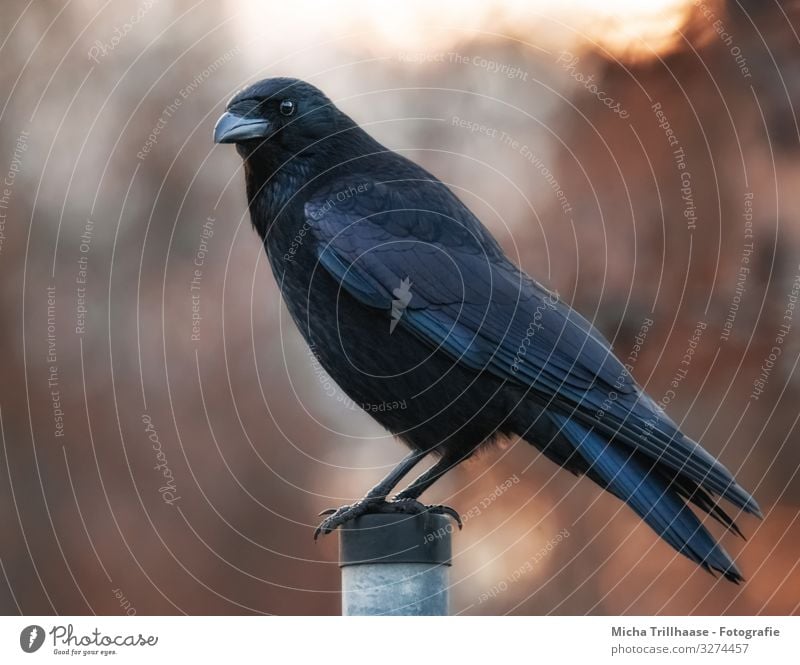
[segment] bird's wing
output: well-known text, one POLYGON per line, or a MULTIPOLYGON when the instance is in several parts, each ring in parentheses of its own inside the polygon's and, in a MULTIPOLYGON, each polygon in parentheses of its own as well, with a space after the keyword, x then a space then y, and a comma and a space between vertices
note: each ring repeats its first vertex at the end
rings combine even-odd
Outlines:
POLYGON ((431 201, 431 192, 447 198, 437 182, 431 186, 369 183, 364 192, 338 200, 347 186, 336 182, 306 203, 306 221, 316 239, 319 262, 354 296, 365 305, 391 312, 393 301, 402 301, 407 288, 409 302, 401 306, 400 325, 476 370, 488 369, 501 377, 555 393, 562 382, 584 391, 599 381, 624 392, 633 392, 636 386, 622 364, 612 355, 607 341, 584 318, 510 263, 488 233, 472 219, 463 219, 470 214, 457 200, 431 201), (454 209, 451 218, 440 212, 442 207, 454 209))
POLYGON ((321 264, 348 292, 363 304, 383 311, 431 347, 441 349, 457 361, 477 371, 487 371, 528 391, 533 397, 665 465, 745 509, 759 512, 751 496, 736 484, 729 472, 696 443, 681 433, 675 425, 638 387, 603 336, 581 315, 511 264, 485 229, 443 184, 433 181, 386 183, 356 178, 351 182, 334 182, 316 193, 305 206, 306 220, 321 264))

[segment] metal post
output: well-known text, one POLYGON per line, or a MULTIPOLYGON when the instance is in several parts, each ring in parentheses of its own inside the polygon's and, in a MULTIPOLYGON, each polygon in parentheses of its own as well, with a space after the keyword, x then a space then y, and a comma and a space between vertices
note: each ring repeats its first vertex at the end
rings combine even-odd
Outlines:
POLYGON ((452 520, 442 515, 423 513, 418 515, 396 514, 367 514, 340 528, 340 564, 342 571, 342 615, 448 615, 448 571, 451 564, 451 535, 453 528, 452 520))

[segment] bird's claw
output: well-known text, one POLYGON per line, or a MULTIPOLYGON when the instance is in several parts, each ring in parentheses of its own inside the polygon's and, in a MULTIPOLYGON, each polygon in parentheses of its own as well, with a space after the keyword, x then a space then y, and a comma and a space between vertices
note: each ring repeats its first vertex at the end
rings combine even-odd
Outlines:
POLYGON ((440 514, 449 516, 455 521, 460 531, 463 528, 463 523, 457 511, 450 506, 442 505, 427 506, 429 512, 436 514, 440 514))
POLYGON ((447 505, 426 505, 415 499, 407 499, 400 497, 391 501, 366 499, 350 505, 346 505, 336 509, 326 509, 318 514, 326 517, 315 530, 314 537, 315 542, 320 535, 327 535, 337 528, 356 518, 369 513, 377 514, 398 513, 414 515, 426 512, 433 514, 447 515, 453 519, 458 526, 459 530, 463 528, 463 523, 457 511, 447 505))
POLYGON ((397 507, 393 512, 402 512, 410 514, 419 514, 425 512, 433 514, 447 515, 455 521, 460 531, 464 527, 459 514, 456 510, 449 506, 443 505, 425 505, 415 499, 406 499, 401 497, 397 497, 387 505, 397 507))
POLYGON ((373 507, 386 502, 382 500, 377 501, 364 499, 351 505, 346 505, 336 509, 327 509, 319 513, 319 516, 326 516, 316 529, 314 535, 315 542, 321 534, 326 535, 330 533, 338 527, 360 516, 369 512, 373 512, 373 507))

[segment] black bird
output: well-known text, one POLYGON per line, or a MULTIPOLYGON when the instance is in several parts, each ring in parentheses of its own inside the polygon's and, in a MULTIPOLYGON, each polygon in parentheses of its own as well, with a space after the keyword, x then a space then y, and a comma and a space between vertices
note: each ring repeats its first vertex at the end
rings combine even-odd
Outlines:
POLYGON ((449 188, 420 166, 379 144, 313 85, 296 79, 272 77, 236 93, 214 129, 215 143, 234 143, 244 161, 249 212, 292 317, 322 366, 346 393, 413 452, 360 501, 327 513, 314 537, 367 512, 430 510, 459 517, 450 507, 421 505, 419 496, 446 472, 500 435, 522 437, 558 465, 589 478, 626 503, 671 546, 707 570, 738 583, 741 572, 688 506, 692 504, 741 536, 738 526, 715 501, 720 496, 741 511, 760 516, 759 506, 722 465, 690 438, 642 391, 612 351, 608 342, 589 322, 511 262, 485 227, 449 188), (390 501, 389 494, 414 465, 429 454, 438 461, 390 501))

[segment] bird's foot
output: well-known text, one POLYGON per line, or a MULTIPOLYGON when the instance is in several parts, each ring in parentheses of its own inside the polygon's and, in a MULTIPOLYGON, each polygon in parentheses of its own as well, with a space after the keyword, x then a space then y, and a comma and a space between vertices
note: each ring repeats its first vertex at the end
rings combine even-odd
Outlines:
POLYGON ((391 501, 386 503, 385 508, 380 512, 389 512, 409 514, 413 515, 427 512, 433 514, 447 515, 455 521, 459 529, 463 529, 463 524, 459 514, 456 510, 451 507, 444 505, 426 505, 415 499, 398 496, 391 501))
POLYGON ((319 513, 320 516, 326 516, 316 529, 314 535, 315 542, 320 535, 327 535, 337 528, 365 514, 377 512, 379 506, 387 502, 383 499, 369 499, 365 498, 350 505, 344 505, 337 509, 328 509, 319 513))
POLYGON ((337 528, 365 514, 382 514, 395 513, 413 515, 424 513, 447 515, 454 519, 460 529, 464 526, 459 515, 452 507, 441 505, 426 505, 415 499, 400 498, 389 501, 381 498, 377 499, 363 499, 353 504, 343 506, 337 509, 329 509, 321 512, 319 516, 326 516, 317 528, 314 534, 315 541, 321 535, 327 535, 337 528))

